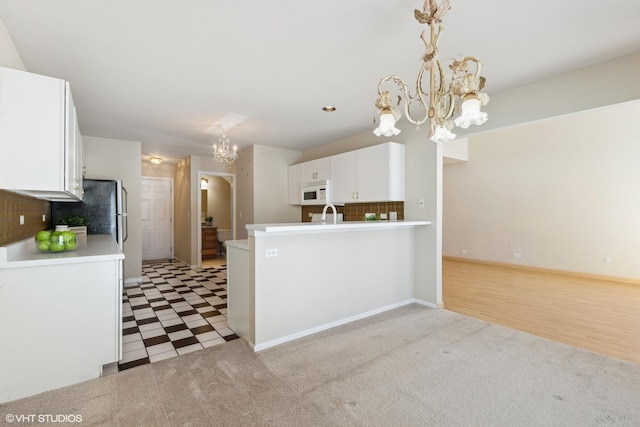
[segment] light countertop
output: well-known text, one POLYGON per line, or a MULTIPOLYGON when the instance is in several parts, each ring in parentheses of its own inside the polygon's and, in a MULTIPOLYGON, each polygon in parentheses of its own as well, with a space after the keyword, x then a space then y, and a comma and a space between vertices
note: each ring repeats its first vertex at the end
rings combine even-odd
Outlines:
POLYGON ((431 225, 431 221, 411 220, 403 220, 401 221, 354 221, 340 222, 336 224, 325 222, 317 222, 262 224, 250 224, 246 226, 249 235, 254 236, 270 233, 312 233, 335 232, 343 232, 363 230, 381 230, 399 228, 409 228, 419 226, 431 225))
POLYGON ((244 250, 249 250, 249 243, 248 239, 244 239, 242 240, 227 240, 225 243, 227 247, 233 247, 244 250))
POLYGON ((53 253, 47 253, 38 251, 35 247, 35 239, 32 237, 18 242, 12 243, 0 248, 0 269, 5 268, 17 268, 48 265, 81 263, 108 260, 124 259, 124 254, 118 247, 112 236, 107 234, 98 234, 78 237, 78 247, 73 251, 53 253))

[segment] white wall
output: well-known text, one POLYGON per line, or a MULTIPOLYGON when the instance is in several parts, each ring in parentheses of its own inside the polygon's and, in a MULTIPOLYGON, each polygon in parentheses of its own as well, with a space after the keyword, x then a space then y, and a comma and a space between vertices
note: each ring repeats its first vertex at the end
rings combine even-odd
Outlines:
POLYGON ((83 145, 87 179, 109 179, 122 180, 128 192, 128 238, 124 243, 124 251, 125 255, 124 270, 125 280, 136 280, 142 278, 141 205, 141 142, 127 141, 85 136, 83 136, 83 145))
POLYGON ((143 177, 147 177, 168 178, 174 179, 176 171, 176 164, 163 163, 159 165, 153 164, 148 161, 141 161, 141 172, 143 177))
POLYGON ((237 222, 236 235, 236 239, 247 239, 246 225, 253 223, 254 213, 254 179, 253 160, 254 150, 252 145, 239 151, 239 156, 236 162, 236 168, 237 172, 236 176, 237 184, 237 199, 236 224, 237 222))
POLYGON ((456 129, 458 136, 466 135, 561 115, 634 100, 640 98, 640 85, 637 80, 640 73, 640 51, 632 54, 561 75, 501 93, 492 93, 490 75, 488 79, 486 89, 491 97, 490 102, 483 108, 489 115, 489 120, 481 127, 473 126, 466 130, 456 129))
POLYGON ((300 207, 288 205, 288 166, 298 162, 301 155, 300 151, 254 145, 253 149, 254 183, 254 214, 253 223, 284 223, 300 221, 300 207))
POLYGON ((239 157, 237 161, 238 201, 236 219, 238 224, 236 239, 247 239, 246 224, 300 222, 300 207, 288 205, 288 166, 299 162, 301 158, 301 152, 293 150, 254 145, 240 151, 239 157))
POLYGON ((10 37, 2 20, 0 18, 0 66, 27 71, 25 66, 10 37))
MULTIPOLYGON (((197 228, 191 226, 191 199, 192 195, 191 186, 191 156, 179 162, 176 167, 174 186, 174 256, 188 264, 191 265, 192 249, 192 241, 196 239, 197 234, 192 236, 193 231, 197 233, 197 228)), ((194 212, 198 218, 197 210, 194 212)))
POLYGON ((600 275, 640 279, 640 265, 637 254, 640 243, 640 166, 640 128, 637 123, 640 113, 640 100, 630 102, 483 133, 469 138, 469 162, 446 166, 444 176, 444 255, 600 275), (514 252, 522 253, 522 258, 514 258, 514 252), (610 263, 602 262, 605 257, 612 258, 610 263))

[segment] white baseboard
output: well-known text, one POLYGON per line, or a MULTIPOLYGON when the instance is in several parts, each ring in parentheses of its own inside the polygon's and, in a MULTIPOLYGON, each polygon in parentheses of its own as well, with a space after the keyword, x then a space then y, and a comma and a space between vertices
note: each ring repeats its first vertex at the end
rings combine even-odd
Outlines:
POLYGON ((430 302, 414 298, 412 302, 421 305, 426 306, 432 308, 443 308, 443 304, 442 303, 437 305, 430 302))
MULTIPOLYGON (((291 341, 329 329, 358 320, 362 319, 416 302, 421 303, 414 299, 409 299, 400 302, 369 311, 332 322, 282 337, 259 344, 253 344, 254 351, 257 352, 291 341)), ((427 305, 430 303, 426 303, 422 305, 427 305)))
POLYGON ((142 277, 138 277, 136 278, 132 278, 126 279, 124 283, 124 287, 130 287, 140 285, 138 284, 142 283, 142 277))

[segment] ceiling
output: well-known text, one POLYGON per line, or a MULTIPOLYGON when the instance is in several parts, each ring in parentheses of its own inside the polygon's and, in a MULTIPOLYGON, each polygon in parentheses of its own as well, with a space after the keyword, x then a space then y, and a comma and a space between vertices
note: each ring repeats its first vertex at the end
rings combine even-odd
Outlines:
MULTIPOLYGON (((419 36, 424 27, 414 20, 413 9, 423 7, 420 0, 324 0, 318 3, 295 0, 264 1, 178 0, 0 0, 0 16, 27 70, 68 80, 72 88, 82 134, 86 135, 142 142, 143 157, 153 155, 175 160, 191 155, 210 156, 211 146, 221 132, 214 124, 226 117, 240 115, 248 117, 227 132, 232 142, 242 148, 255 144, 302 150, 372 130, 378 80, 387 74, 397 74, 413 87, 424 48, 419 36), (321 108, 326 105, 336 106, 336 112, 326 113, 321 108)), ((473 55, 481 59, 489 95, 640 50, 640 1, 587 2, 583 0, 493 1, 451 0, 451 8, 443 23, 445 31, 439 41, 440 58, 448 65, 450 58, 473 55)))

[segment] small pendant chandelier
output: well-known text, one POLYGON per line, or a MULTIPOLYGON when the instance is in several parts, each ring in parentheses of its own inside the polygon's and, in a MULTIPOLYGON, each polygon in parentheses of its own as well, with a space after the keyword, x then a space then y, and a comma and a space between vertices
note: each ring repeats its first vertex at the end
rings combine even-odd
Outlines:
POLYGON ((441 24, 443 18, 450 9, 450 0, 442 0, 438 5, 438 0, 424 0, 423 10, 413 10, 416 21, 429 27, 429 39, 424 30, 420 36, 425 46, 425 51, 422 57, 422 64, 415 85, 415 92, 411 93, 406 82, 396 75, 389 75, 381 79, 378 85, 378 97, 375 103, 380 124, 374 131, 375 136, 395 136, 401 131, 394 126, 401 116, 402 102, 407 120, 416 125, 418 131, 420 125, 429 121, 429 138, 435 142, 446 142, 452 140, 457 136, 451 131, 455 126, 465 129, 472 125, 480 125, 487 121, 487 114, 479 109, 489 102, 489 96, 481 90, 485 87, 486 79, 480 75, 482 62, 472 55, 454 61, 449 67, 452 72, 448 85, 443 67, 439 58, 438 41, 443 32, 441 24), (395 101, 390 91, 381 89, 385 82, 392 82, 399 86, 400 94, 395 101), (416 117, 412 114, 411 106, 418 107, 418 111, 425 111, 424 116, 416 117), (428 86, 422 82, 424 74, 428 74, 428 86), (453 119, 454 114, 460 114, 457 118, 453 119))
POLYGON ((229 139, 225 132, 220 137, 217 143, 213 143, 213 150, 214 158, 217 162, 225 164, 231 166, 238 156, 237 151, 237 146, 230 147, 229 143, 229 139))

